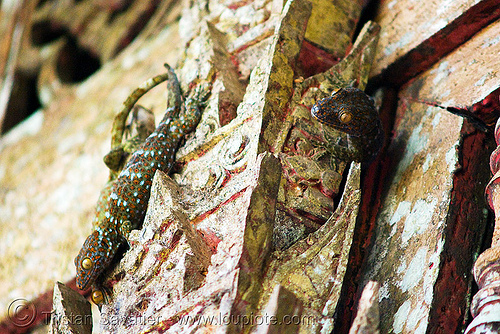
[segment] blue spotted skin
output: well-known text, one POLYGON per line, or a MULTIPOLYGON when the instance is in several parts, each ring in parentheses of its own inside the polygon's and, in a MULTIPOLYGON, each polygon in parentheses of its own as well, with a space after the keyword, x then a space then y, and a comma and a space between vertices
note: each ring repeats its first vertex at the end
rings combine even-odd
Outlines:
POLYGON ((176 106, 168 109, 163 119, 156 129, 134 153, 117 178, 111 185, 110 195, 98 202, 97 214, 93 232, 88 236, 75 260, 77 270, 76 281, 78 288, 85 289, 95 282, 98 278, 109 265, 120 245, 125 242, 130 230, 140 227, 144 218, 147 207, 153 176, 158 169, 168 173, 173 165, 175 154, 181 140, 186 134, 194 130, 200 119, 201 113, 198 107, 198 101, 190 99, 186 104, 186 109, 179 112, 181 99, 176 99, 176 106))
POLYGON ((338 159, 349 161, 364 161, 368 162, 374 159, 378 153, 382 145, 384 137, 382 124, 378 113, 371 98, 360 89, 352 87, 341 88, 333 92, 331 96, 320 100, 312 107, 311 112, 312 116, 321 123, 328 125, 348 135, 348 147, 341 146, 336 144, 331 144, 330 150, 338 159))

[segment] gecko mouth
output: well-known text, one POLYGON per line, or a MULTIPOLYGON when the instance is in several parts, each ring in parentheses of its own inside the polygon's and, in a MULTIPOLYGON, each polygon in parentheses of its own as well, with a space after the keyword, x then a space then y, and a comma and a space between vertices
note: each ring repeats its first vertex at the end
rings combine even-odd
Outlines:
POLYGON ((88 287, 90 283, 88 279, 87 280, 83 280, 77 279, 76 283, 77 287, 81 290, 86 290, 88 287))

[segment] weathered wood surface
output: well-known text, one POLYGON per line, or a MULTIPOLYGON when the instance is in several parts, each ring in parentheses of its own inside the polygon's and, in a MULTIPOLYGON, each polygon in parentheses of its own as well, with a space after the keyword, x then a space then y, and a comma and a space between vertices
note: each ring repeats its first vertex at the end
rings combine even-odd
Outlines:
POLYGON ((443 57, 500 17, 500 8, 497 0, 491 0, 475 1, 469 0, 449 1, 445 0, 427 1, 423 3, 415 3, 404 0, 396 0, 392 1, 381 1, 377 13, 376 21, 382 26, 381 37, 379 47, 372 72, 372 76, 382 85, 392 84, 397 87, 427 69, 443 57))
POLYGON ((486 222, 486 210, 483 197, 484 187, 489 177, 486 162, 491 148, 491 138, 475 129, 461 118, 424 102, 437 101, 446 106, 466 106, 478 102, 498 87, 498 78, 491 74, 491 63, 499 51, 500 43, 494 42, 499 33, 500 25, 496 22, 400 89, 398 109, 395 121, 394 132, 385 162, 391 169, 389 176, 384 180, 385 188, 375 230, 375 237, 366 268, 365 279, 380 281, 381 332, 407 333, 430 332, 448 333, 461 330, 468 306, 471 282, 470 269, 481 242, 486 222))

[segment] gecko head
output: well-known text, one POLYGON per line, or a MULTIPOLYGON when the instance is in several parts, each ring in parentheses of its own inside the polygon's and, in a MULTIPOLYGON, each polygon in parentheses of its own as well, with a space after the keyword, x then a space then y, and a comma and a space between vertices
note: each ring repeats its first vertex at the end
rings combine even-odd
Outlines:
POLYGON ((312 116, 319 121, 345 133, 355 136, 361 136, 370 130, 375 126, 378 119, 378 113, 371 98, 360 89, 352 87, 336 89, 329 97, 320 100, 312 107, 311 112, 312 116))
POLYGON ((76 283, 78 288, 83 290, 93 283, 96 279, 109 265, 120 244, 122 243, 122 238, 118 235, 114 229, 108 228, 101 228, 97 227, 86 239, 78 255, 75 259, 75 264, 77 272, 76 277, 76 283))

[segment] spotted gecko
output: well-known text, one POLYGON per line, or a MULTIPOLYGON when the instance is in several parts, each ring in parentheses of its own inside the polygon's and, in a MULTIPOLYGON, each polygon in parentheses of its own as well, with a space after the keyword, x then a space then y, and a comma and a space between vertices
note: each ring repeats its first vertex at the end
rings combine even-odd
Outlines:
POLYGON ((342 160, 351 161, 372 161, 378 153, 382 145, 384 136, 382 124, 378 113, 371 98, 360 89, 351 87, 334 90, 330 97, 319 100, 311 109, 311 113, 314 118, 320 122, 330 126, 348 135, 348 147, 338 145, 331 142, 329 149, 333 155, 342 160))
POLYGON ((88 236, 75 260, 75 265, 77 270, 76 281, 78 288, 85 289, 92 285, 110 264, 120 245, 126 242, 131 229, 139 228, 144 218, 147 207, 152 180, 156 170, 161 170, 168 173, 173 165, 176 151, 182 138, 188 133, 194 130, 202 116, 199 107, 206 99, 210 90, 208 84, 200 84, 195 90, 194 97, 190 97, 184 104, 175 74, 169 67, 168 83, 170 88, 174 88, 173 106, 167 109, 164 117, 156 129, 132 155, 123 169, 110 186, 109 195, 99 201, 96 211, 96 219, 92 233, 88 236))

